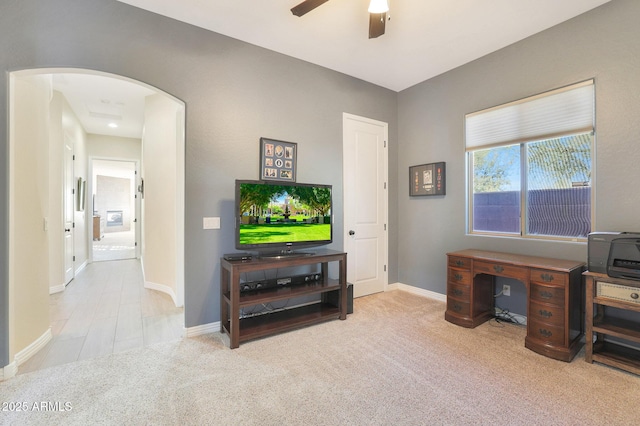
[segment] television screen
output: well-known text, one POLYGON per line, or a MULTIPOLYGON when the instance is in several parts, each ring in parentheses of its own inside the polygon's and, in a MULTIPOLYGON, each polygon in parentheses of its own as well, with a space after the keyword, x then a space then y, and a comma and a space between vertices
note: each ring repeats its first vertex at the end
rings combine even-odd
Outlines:
POLYGON ((284 184, 259 181, 237 180, 235 196, 236 218, 236 248, 243 250, 288 250, 332 243, 332 220, 331 216, 332 200, 332 189, 331 185, 291 183, 284 184))

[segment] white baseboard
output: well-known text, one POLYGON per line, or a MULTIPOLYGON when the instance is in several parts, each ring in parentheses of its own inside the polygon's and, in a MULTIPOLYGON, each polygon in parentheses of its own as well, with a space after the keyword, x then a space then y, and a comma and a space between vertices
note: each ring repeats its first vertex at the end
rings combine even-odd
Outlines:
POLYGON ((154 283, 153 282, 145 281, 144 283, 144 287, 153 290, 159 291, 169 295, 172 299, 175 306, 179 308, 177 301, 177 297, 173 289, 166 285, 154 283))
POLYGON ((446 295, 417 287, 408 285, 401 283, 395 283, 388 286, 388 290, 400 290, 439 301, 446 303, 446 295))
POLYGON ((60 284, 60 285, 50 287, 49 290, 49 295, 57 293, 62 292, 65 290, 65 286, 64 284, 60 284))
POLYGON ((16 376, 18 370, 17 365, 18 364, 14 361, 8 365, 3 368, 0 368, 0 382, 4 381, 16 376))
MULTIPOLYGON (((49 288, 49 293, 50 295, 64 291, 66 287, 64 283, 59 285, 53 286, 49 288)), ((74 277, 80 273, 88 264, 88 260, 85 260, 74 272, 74 277)))
POLYGON ((52 332, 50 326, 41 336, 24 349, 17 353, 14 359, 18 367, 23 364, 27 361, 51 341, 52 337, 52 332))
POLYGON ((17 374, 19 366, 23 364, 27 361, 51 341, 52 337, 51 328, 48 328, 41 336, 24 349, 16 354, 13 362, 3 368, 0 368, 0 382, 13 377, 17 374))
POLYGON ((75 271, 75 273, 76 275, 84 269, 88 264, 88 260, 85 260, 75 271))
POLYGON ((399 289, 399 283, 394 283, 392 284, 388 284, 386 290, 384 291, 394 291, 399 289))
POLYGON ((220 332, 221 323, 218 320, 218 322, 201 325, 187 328, 185 328, 185 337, 194 337, 211 333, 220 332))

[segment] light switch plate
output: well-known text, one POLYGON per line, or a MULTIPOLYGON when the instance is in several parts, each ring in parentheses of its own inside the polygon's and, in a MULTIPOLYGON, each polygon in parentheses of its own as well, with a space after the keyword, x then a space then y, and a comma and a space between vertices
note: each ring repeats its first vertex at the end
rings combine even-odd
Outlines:
POLYGON ((203 229, 220 229, 220 217, 204 217, 203 220, 203 229))

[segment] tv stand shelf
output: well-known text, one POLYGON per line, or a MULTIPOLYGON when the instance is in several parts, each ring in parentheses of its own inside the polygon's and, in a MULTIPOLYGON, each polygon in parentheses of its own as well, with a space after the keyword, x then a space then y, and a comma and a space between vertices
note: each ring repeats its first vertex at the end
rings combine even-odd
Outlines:
MULTIPOLYGON (((329 283, 317 282, 292 286, 285 286, 271 289, 252 291, 242 294, 238 307, 247 307, 262 303, 267 303, 294 298, 300 296, 315 294, 321 294, 330 291, 340 290, 340 286, 337 280, 331 280, 329 283)), ((223 297, 227 303, 231 303, 231 296, 228 291, 223 297)))
POLYGON ((328 250, 319 250, 306 256, 288 256, 280 258, 255 258, 243 261, 231 261, 221 258, 221 332, 228 334, 230 341, 230 348, 237 348, 241 342, 333 319, 346 319, 347 305, 346 253, 328 250), (304 284, 271 288, 248 292, 240 292, 240 277, 242 273, 308 265, 320 263, 323 277, 321 281, 304 284), (318 302, 299 307, 289 308, 244 318, 240 318, 240 308, 296 298, 301 296, 316 295, 323 296, 331 292, 337 292, 338 296, 337 306, 326 301, 324 296, 318 302), (339 277, 336 281, 328 279, 328 266, 330 262, 339 262, 339 277))

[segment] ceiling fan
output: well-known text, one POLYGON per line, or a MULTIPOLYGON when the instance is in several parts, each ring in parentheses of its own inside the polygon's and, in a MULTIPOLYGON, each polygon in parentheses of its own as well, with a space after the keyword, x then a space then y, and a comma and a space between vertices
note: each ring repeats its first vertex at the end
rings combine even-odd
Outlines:
MULTIPOLYGON (((369 38, 377 38, 385 33, 385 26, 389 9, 387 0, 371 0, 370 5, 368 9, 369 13, 369 38)), ((297 16, 300 17, 320 6, 329 0, 306 0, 291 9, 292 13, 297 16)))

